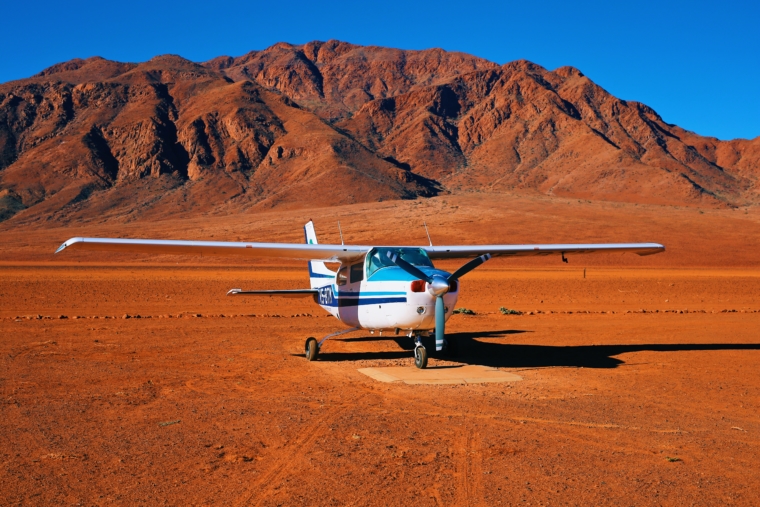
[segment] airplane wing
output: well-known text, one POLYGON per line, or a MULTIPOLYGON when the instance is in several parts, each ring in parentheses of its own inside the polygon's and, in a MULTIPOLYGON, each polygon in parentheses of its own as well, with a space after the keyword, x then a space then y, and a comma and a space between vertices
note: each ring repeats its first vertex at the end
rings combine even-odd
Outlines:
MULTIPOLYGON (((358 245, 345 245, 274 243, 198 241, 75 237, 64 242, 54 253, 58 253, 66 249, 161 254, 255 257, 273 257, 331 262, 348 261, 361 258, 374 246, 358 245)), ((442 246, 421 246, 431 259, 473 258, 486 254, 493 256, 536 256, 556 254, 570 254, 600 252, 631 252, 642 256, 664 252, 665 246, 655 243, 605 243, 601 244, 552 244, 506 245, 442 246)), ((391 246, 382 248, 404 248, 391 246)))
POLYGON ((168 240, 140 239, 98 238, 74 237, 64 242, 54 253, 58 253, 66 249, 106 251, 135 253, 194 255, 254 257, 274 257, 305 260, 319 260, 327 262, 335 262, 363 257, 372 247, 368 246, 277 243, 231 242, 168 240))
POLYGON ((274 296, 292 298, 305 297, 309 297, 319 293, 318 289, 305 289, 283 290, 253 290, 245 291, 239 288, 229 289, 227 296, 243 295, 266 296, 274 296))
POLYGON ((514 245, 485 245, 463 246, 440 246, 422 247, 431 259, 474 258, 481 255, 489 254, 493 257, 502 256, 541 256, 555 254, 575 254, 599 252, 628 252, 635 253, 641 256, 656 254, 665 251, 665 247, 657 243, 604 243, 600 244, 548 244, 514 245))

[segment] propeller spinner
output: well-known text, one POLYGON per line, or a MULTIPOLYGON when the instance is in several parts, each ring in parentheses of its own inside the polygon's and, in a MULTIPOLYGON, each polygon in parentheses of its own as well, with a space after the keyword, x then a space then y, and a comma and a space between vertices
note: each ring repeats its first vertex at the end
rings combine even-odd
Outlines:
POLYGON ((453 273, 447 277, 436 275, 429 276, 420 269, 406 261, 397 253, 390 251, 387 254, 390 260, 397 266, 408 273, 426 282, 428 291, 432 295, 436 297, 435 313, 436 327, 436 351, 441 351, 444 345, 445 327, 445 309, 443 296, 450 291, 452 283, 479 266, 491 258, 491 254, 485 254, 473 259, 462 266, 453 273))

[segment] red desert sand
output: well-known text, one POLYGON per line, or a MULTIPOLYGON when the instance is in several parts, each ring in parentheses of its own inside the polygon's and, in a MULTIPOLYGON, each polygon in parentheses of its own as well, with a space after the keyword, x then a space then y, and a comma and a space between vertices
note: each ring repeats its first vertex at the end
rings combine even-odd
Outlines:
POLYGON ((759 502, 760 402, 760 217, 755 208, 709 210, 504 195, 465 195, 225 217, 131 223, 84 223, 66 228, 12 228, 0 233, 0 504, 15 504, 432 505, 755 505, 759 502), (436 385, 377 381, 358 369, 413 368, 410 339, 359 332, 327 342, 316 363, 303 359, 303 340, 341 329, 341 324, 308 300, 224 297, 228 288, 299 288, 308 284, 304 263, 115 255, 51 254, 62 241, 76 235, 302 242, 301 225, 313 217, 322 242, 338 242, 337 219, 350 243, 425 244, 424 219, 435 243, 504 243, 574 241, 659 241, 669 250, 657 256, 572 256, 567 266, 558 259, 494 260, 463 278, 459 304, 476 315, 454 315, 446 329, 460 341, 457 361, 430 359, 431 372, 481 366, 513 376, 511 381, 436 385), (498 308, 519 310, 521 315, 503 315, 498 308))

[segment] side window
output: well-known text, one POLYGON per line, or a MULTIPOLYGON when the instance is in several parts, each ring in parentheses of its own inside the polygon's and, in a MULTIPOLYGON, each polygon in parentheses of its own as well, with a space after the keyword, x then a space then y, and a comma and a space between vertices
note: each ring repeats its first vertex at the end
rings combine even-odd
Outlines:
POLYGON ((350 271, 350 282, 353 283, 359 282, 363 280, 363 263, 359 263, 351 266, 350 271))
POLYGON ((340 268, 337 274, 336 279, 337 285, 340 286, 346 285, 348 277, 348 268, 349 267, 345 266, 340 268))

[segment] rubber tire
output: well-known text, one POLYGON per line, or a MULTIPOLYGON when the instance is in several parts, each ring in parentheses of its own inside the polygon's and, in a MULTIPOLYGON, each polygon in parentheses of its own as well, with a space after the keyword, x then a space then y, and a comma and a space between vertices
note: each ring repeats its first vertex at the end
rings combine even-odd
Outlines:
POLYGON ((427 352, 424 346, 416 346, 414 353, 415 366, 420 369, 426 369, 428 360, 427 352))
POLYGON ((313 361, 317 358, 319 351, 319 346, 317 340, 312 337, 308 337, 305 343, 305 356, 308 361, 313 361))

